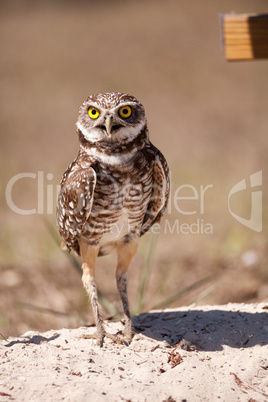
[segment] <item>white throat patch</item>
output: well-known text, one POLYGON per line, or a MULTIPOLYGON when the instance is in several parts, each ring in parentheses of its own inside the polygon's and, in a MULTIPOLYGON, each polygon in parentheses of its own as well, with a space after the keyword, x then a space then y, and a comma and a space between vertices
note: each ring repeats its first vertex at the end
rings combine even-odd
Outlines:
POLYGON ((89 130, 85 128, 80 124, 82 123, 77 122, 76 125, 77 128, 81 131, 83 135, 88 141, 95 142, 101 141, 103 139, 103 135, 99 129, 92 128, 89 130))
MULTIPOLYGON (((122 127, 115 132, 111 137, 111 141, 112 143, 113 139, 117 141, 124 141, 131 142, 134 138, 138 136, 141 131, 144 127, 146 123, 147 122, 143 121, 141 123, 134 127, 122 127)), ((105 134, 102 133, 100 129, 94 128, 87 129, 81 125, 82 124, 78 122, 77 121, 76 126, 82 133, 85 138, 86 139, 91 142, 98 142, 104 139, 105 134)))

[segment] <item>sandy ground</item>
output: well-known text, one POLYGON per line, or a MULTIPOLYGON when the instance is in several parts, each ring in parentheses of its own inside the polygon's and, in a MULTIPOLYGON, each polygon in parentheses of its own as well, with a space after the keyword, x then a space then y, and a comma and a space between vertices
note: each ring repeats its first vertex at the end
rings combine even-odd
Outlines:
MULTIPOLYGON (((222 306, 194 306, 169 310, 153 311, 133 318, 137 333, 130 346, 113 344, 107 340, 102 348, 96 345, 93 340, 84 339, 83 335, 93 333, 95 328, 62 329, 58 331, 52 330, 44 333, 30 332, 0 342, 1 359, 0 378, 0 401, 171 401, 268 401, 268 304, 230 304, 222 306)), ((114 333, 121 328, 122 323, 107 323, 107 330, 114 333)))

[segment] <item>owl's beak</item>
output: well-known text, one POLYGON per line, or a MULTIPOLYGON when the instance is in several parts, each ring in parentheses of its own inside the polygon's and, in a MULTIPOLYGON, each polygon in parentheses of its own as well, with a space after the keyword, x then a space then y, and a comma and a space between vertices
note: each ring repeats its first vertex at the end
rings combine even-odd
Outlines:
POLYGON ((112 121, 112 117, 109 115, 106 116, 105 125, 106 131, 108 138, 111 138, 112 121))

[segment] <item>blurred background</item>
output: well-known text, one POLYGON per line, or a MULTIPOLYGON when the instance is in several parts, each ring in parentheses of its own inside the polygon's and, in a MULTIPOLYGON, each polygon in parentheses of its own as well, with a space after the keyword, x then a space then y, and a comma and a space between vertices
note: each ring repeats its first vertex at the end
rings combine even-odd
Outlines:
MULTIPOLYGON (((267 241, 268 60, 226 63, 221 42, 220 13, 268 12, 266 0, 172 1, 145 0, 141 1, 50 1, 2 0, 0 4, 1 57, 0 62, 1 81, 0 182, 1 209, 0 214, 0 331, 4 336, 15 335, 30 330, 48 330, 52 328, 71 327, 92 322, 91 308, 81 282, 80 260, 72 260, 59 247, 60 242, 55 223, 55 211, 57 186, 65 169, 78 153, 78 140, 75 127, 79 106, 89 94, 112 91, 127 92, 137 97, 145 105, 151 140, 166 156, 171 170, 172 184, 170 205, 160 227, 143 237, 129 274, 129 295, 133 313, 166 306, 173 307, 194 303, 205 304, 221 304, 231 302, 254 302, 268 300, 267 241), (262 170, 262 186, 257 188, 262 194, 262 231, 255 224, 255 230, 238 222, 234 215, 250 220, 251 206, 250 175, 262 170), (233 186, 245 178, 247 189, 232 195, 228 209, 228 195, 233 186)), ((115 283, 115 256, 107 256, 97 260, 97 285, 103 296, 103 314, 108 317, 121 307, 115 283)))

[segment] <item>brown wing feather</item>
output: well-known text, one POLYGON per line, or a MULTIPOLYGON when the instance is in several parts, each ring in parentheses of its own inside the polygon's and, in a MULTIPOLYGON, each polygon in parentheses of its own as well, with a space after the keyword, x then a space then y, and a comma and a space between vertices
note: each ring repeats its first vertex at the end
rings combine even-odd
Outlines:
POLYGON ((80 169, 72 171, 72 166, 63 177, 61 188, 58 199, 57 210, 57 222, 60 234, 69 251, 73 249, 80 255, 79 244, 79 237, 90 214, 92 206, 95 186, 96 184, 96 174, 93 168, 80 169))
POLYGON ((159 222, 165 210, 168 203, 170 189, 170 185, 169 170, 168 165, 164 157, 161 152, 157 150, 153 172, 153 177, 152 192, 145 216, 143 222, 142 226, 141 235, 145 234, 151 227, 155 223, 159 222))

